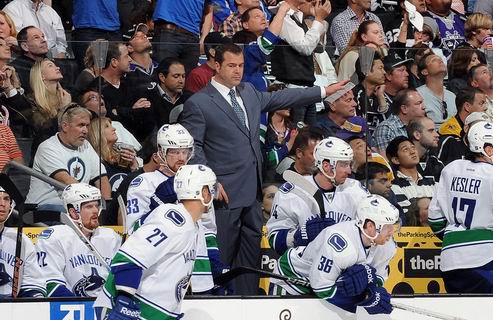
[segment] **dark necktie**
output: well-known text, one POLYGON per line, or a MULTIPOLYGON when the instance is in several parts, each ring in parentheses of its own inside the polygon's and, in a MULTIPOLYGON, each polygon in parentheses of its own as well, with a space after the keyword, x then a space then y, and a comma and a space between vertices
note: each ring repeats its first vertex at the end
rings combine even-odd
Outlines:
POLYGON ((236 115, 242 124, 247 128, 246 125, 245 113, 243 111, 236 97, 235 90, 236 89, 232 89, 229 91, 229 95, 231 99, 231 104, 234 111, 236 115))

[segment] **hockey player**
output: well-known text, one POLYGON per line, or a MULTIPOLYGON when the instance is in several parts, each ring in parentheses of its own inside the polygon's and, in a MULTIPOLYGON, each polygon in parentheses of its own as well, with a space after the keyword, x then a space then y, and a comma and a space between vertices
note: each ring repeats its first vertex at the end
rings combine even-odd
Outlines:
MULTIPOLYGON (((15 203, 6 188, 0 186, 0 298, 12 298, 12 291, 15 261, 16 241, 17 230, 12 228, 5 227, 4 225, 14 209, 15 203)), ((20 283, 18 297, 46 297, 46 283, 37 262, 34 246, 29 238, 23 234, 22 237, 22 254, 21 259, 22 261, 20 275, 20 283)))
MULTIPOLYGON (((166 190, 173 188, 164 183, 170 178, 173 177, 180 167, 187 164, 193 154, 193 148, 194 142, 193 138, 185 128, 179 124, 166 124, 161 127, 157 133, 157 137, 158 155, 162 163, 161 167, 156 171, 144 173, 133 179, 129 187, 127 194, 127 206, 126 229, 128 233, 132 233, 132 229, 135 222, 150 211, 159 204, 159 197, 151 197, 161 186, 166 190), (151 200, 158 203, 151 204, 151 200)), ((162 202, 174 202, 175 199, 166 200, 162 202)))
POLYGON ((430 227, 439 237, 443 237, 440 266, 446 290, 450 293, 493 293, 493 218, 492 214, 493 198, 493 123, 482 121, 473 125, 469 130, 467 135, 470 153, 466 155, 466 159, 455 160, 446 166, 441 173, 440 181, 429 207, 428 218, 430 227))
POLYGON ((395 224, 399 224, 399 211, 384 198, 378 195, 370 195, 361 200, 357 208, 355 220, 342 222, 324 229, 308 246, 288 249, 279 259, 275 272, 283 276, 296 277, 309 282, 310 286, 306 287, 291 284, 282 280, 272 279, 275 289, 294 295, 305 294, 313 294, 344 310, 355 313, 358 305, 364 307, 369 314, 389 314, 392 310, 389 293, 382 286, 388 275, 386 269, 396 250, 395 243, 391 240, 394 232, 395 224))
POLYGON ((47 281, 48 297, 64 297, 68 296, 95 297, 100 292, 108 274, 107 266, 120 247, 121 237, 111 229, 99 226, 98 220, 101 209, 101 194, 99 189, 84 183, 77 183, 66 186, 62 194, 62 198, 67 214, 76 224, 93 245, 98 252, 106 261, 107 265, 102 265, 95 255, 82 241, 71 227, 64 225, 58 225, 45 229, 38 238, 36 249, 38 257, 38 262, 47 281))
POLYGON ((103 289, 94 304, 96 312, 97 319, 120 320, 146 319, 150 320, 159 319, 181 319, 180 306, 183 297, 188 287, 197 252, 197 243, 200 237, 198 220, 209 211, 216 189, 216 177, 210 168, 203 165, 186 165, 179 169, 174 180, 174 184, 179 204, 163 204, 157 207, 142 226, 135 231, 122 246, 112 262, 111 267, 111 273, 103 289))
MULTIPOLYGON (((194 141, 188 130, 179 124, 165 125, 160 128, 157 134, 158 155, 162 162, 162 166, 156 171, 142 174, 132 180, 127 193, 127 211, 126 228, 130 235, 134 228, 138 228, 141 224, 145 223, 146 217, 150 212, 160 204, 176 202, 176 194, 173 188, 174 175, 181 166, 186 165, 192 156, 194 141)), ((214 216, 212 215, 198 222, 205 227, 200 229, 202 233, 197 254, 196 264, 192 280, 192 289, 194 293, 206 293, 214 287, 213 276, 221 274, 225 268, 220 261, 216 237, 216 228, 214 216)))
POLYGON ((320 141, 314 149, 315 162, 318 170, 315 175, 305 177, 308 181, 319 188, 323 204, 320 209, 327 217, 323 218, 313 212, 305 200, 311 196, 306 193, 306 197, 301 197, 300 193, 292 192, 297 187, 288 182, 283 184, 275 196, 271 212, 271 216, 267 223, 268 235, 270 245, 281 255, 289 248, 305 245, 316 237, 321 230, 330 225, 340 222, 354 219, 357 204, 360 200, 368 195, 368 191, 358 181, 347 177, 351 174, 351 163, 353 159, 353 152, 349 144, 338 138, 330 137, 320 141))

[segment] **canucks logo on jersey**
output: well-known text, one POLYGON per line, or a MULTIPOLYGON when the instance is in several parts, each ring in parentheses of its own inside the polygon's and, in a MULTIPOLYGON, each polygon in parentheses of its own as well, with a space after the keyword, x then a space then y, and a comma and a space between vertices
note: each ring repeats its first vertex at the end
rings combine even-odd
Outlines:
POLYGON ((175 295, 177 302, 180 302, 185 294, 188 287, 190 281, 191 275, 187 275, 178 282, 176 286, 175 295))
POLYGON ((85 277, 85 276, 76 283, 73 288, 73 292, 78 296, 85 297, 90 296, 88 292, 94 291, 104 285, 105 281, 98 273, 96 268, 92 267, 91 270, 91 275, 85 277))

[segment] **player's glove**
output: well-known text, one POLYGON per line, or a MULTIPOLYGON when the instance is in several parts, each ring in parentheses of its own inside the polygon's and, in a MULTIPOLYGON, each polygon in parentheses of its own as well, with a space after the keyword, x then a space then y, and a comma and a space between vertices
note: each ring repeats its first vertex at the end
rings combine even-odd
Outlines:
POLYGON ((341 293, 342 295, 350 297, 352 296, 356 296, 364 292, 369 285, 376 286, 376 270, 371 266, 364 264, 357 264, 348 268, 340 275, 336 281, 337 291, 341 293))
POLYGON ((372 284, 369 288, 369 297, 357 305, 364 307, 368 313, 372 315, 377 314, 389 314, 392 312, 393 308, 391 304, 391 296, 384 287, 377 287, 372 284))
POLYGON ((318 235, 321 231, 322 231, 327 227, 332 225, 336 223, 335 222, 332 218, 324 218, 317 216, 316 216, 306 221, 306 230, 308 241, 309 242, 313 241, 318 235))
POLYGON ((309 243, 307 238, 306 237, 306 233, 304 236, 301 230, 301 228, 298 228, 295 232, 293 236, 293 241, 294 239, 293 245, 294 247, 305 246, 309 243))
POLYGON ((107 320, 136 320, 140 319, 140 307, 136 301, 129 297, 124 295, 119 295, 116 299, 116 303, 110 314, 108 316, 107 320))

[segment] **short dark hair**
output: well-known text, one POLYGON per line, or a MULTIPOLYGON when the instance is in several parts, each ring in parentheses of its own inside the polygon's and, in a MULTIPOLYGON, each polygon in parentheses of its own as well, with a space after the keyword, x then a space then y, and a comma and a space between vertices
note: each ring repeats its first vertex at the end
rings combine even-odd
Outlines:
POLYGON ((408 136, 411 141, 415 141, 414 134, 416 132, 423 132, 424 127, 422 121, 428 118, 425 116, 423 117, 419 117, 411 120, 406 127, 406 128, 408 135, 408 136))
MULTIPOLYGON (((368 180, 370 180, 375 179, 377 174, 384 173, 382 174, 387 174, 391 171, 390 170, 387 166, 381 163, 380 163, 372 161, 368 162, 368 180)), ((360 165, 356 172, 355 176, 356 180, 363 181, 367 180, 366 179, 366 167, 365 169, 366 164, 361 164, 363 165, 360 165)))
POLYGON ((219 63, 220 65, 223 63, 224 59, 224 53, 229 52, 236 55, 240 55, 243 54, 242 48, 239 46, 235 44, 231 43, 232 44, 224 44, 220 46, 216 47, 215 54, 215 61, 219 63))
POLYGON ((241 23, 249 22, 247 21, 250 19, 250 15, 252 11, 257 9, 262 11, 262 8, 258 7, 253 7, 246 10, 241 16, 241 23))
POLYGON ((168 75, 170 67, 175 64, 184 65, 184 64, 179 58, 175 57, 170 57, 163 59, 159 64, 156 70, 156 75, 158 78, 158 83, 159 81, 159 74, 163 74, 166 77, 168 75))
POLYGON ((390 141, 386 149, 386 155, 388 160, 391 161, 392 158, 398 156, 398 149, 400 144, 406 141, 412 143, 412 139, 411 141, 408 137, 403 136, 399 136, 390 141))
POLYGON ((460 113, 463 109, 464 104, 467 102, 473 105, 476 94, 478 94, 482 93, 479 89, 471 87, 467 87, 463 89, 459 91, 459 92, 456 96, 455 102, 457 110, 457 113, 460 113))
POLYGON ((396 115, 400 114, 401 106, 406 105, 408 104, 410 99, 409 97, 411 92, 416 92, 416 89, 409 88, 407 89, 403 89, 399 91, 393 99, 391 106, 391 108, 392 114, 396 115))
POLYGON ((89 84, 89 85, 83 88, 79 91, 78 91, 76 96, 74 100, 74 102, 78 103, 79 105, 83 106, 83 97, 86 93, 91 92, 99 92, 97 88, 91 84, 89 84))
POLYGON ((429 54, 425 54, 417 63, 418 71, 418 75, 420 76, 424 76, 422 73, 422 71, 426 69, 427 67, 426 61, 429 56, 436 55, 435 53, 427 53, 429 54))
POLYGON ((105 64, 103 69, 107 69, 110 65, 112 59, 114 59, 118 60, 121 56, 120 46, 124 46, 124 44, 119 42, 109 42, 106 58, 105 64))
POLYGON ((469 71, 468 72, 468 84, 471 85, 472 81, 473 81, 476 74, 476 71, 481 67, 489 67, 485 64, 478 64, 478 65, 471 67, 469 71))
POLYGON ((24 51, 22 48, 21 43, 26 42, 27 42, 28 35, 28 31, 33 28, 37 28, 36 27, 31 25, 32 26, 28 26, 21 29, 17 35, 17 39, 19 47, 20 47, 22 52, 24 53, 24 51))
MULTIPOLYGON (((366 77, 362 71, 361 68, 360 62, 360 58, 358 58, 355 63, 355 73, 357 74, 359 82, 362 82, 365 78, 366 77)), ((382 57, 378 51, 376 51, 373 57, 373 59, 372 66, 370 70, 373 71, 373 69, 375 61, 379 60, 383 62, 382 57)))
POLYGON ((311 140, 319 141, 323 139, 323 133, 321 129, 313 127, 308 127, 306 128, 301 129, 296 137, 292 147, 289 153, 289 155, 295 155, 297 149, 304 150, 308 147, 310 139, 311 140))

